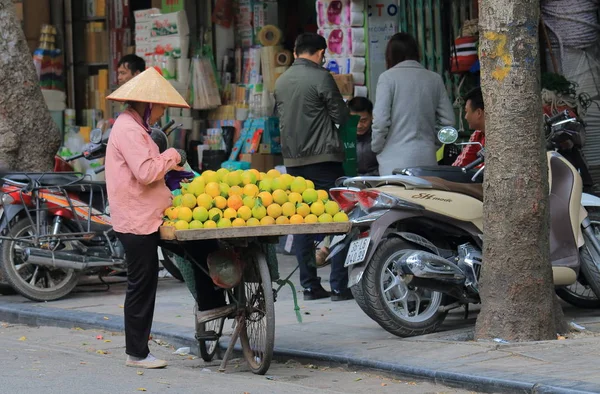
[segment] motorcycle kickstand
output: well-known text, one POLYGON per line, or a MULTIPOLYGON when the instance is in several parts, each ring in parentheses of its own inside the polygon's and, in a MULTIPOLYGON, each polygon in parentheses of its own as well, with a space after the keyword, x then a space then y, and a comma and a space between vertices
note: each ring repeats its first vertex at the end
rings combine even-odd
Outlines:
POLYGON ((467 320, 469 315, 469 305, 468 303, 464 305, 465 309, 464 314, 464 320, 467 320))

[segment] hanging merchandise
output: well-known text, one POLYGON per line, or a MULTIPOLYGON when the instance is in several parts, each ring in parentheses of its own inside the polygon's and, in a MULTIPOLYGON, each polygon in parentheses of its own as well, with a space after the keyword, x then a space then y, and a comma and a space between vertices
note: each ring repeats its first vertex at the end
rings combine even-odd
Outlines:
POLYGON ((213 61, 212 51, 209 46, 204 46, 200 52, 192 61, 192 96, 193 108, 201 110, 206 109, 212 109, 221 105, 221 97, 219 91, 219 87, 216 68, 213 61))
POLYGON ((233 20, 233 0, 217 0, 215 3, 213 12, 212 17, 212 22, 225 28, 230 28, 233 20))
POLYGON ((478 60, 478 53, 477 49, 478 37, 474 36, 468 36, 466 37, 461 37, 456 39, 454 44, 452 57, 451 58, 451 73, 460 73, 469 72, 478 60))

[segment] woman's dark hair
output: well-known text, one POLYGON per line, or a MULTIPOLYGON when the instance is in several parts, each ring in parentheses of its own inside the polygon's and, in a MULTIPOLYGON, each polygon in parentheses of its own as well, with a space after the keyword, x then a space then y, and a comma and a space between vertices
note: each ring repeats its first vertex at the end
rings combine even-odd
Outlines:
POLYGON ((418 46, 414 37, 409 34, 400 32, 393 35, 387 44, 385 57, 387 69, 389 69, 404 61, 409 60, 419 61, 420 59, 418 46))
POLYGON ((358 96, 359 97, 355 97, 348 102, 348 106, 351 111, 354 112, 366 112, 370 114, 372 114, 373 110, 373 103, 368 99, 367 98, 358 96))
POLYGON ((327 47, 327 43, 324 37, 318 34, 314 33, 304 33, 297 37, 294 50, 296 55, 299 56, 304 54, 313 55, 320 50, 325 50, 327 47))

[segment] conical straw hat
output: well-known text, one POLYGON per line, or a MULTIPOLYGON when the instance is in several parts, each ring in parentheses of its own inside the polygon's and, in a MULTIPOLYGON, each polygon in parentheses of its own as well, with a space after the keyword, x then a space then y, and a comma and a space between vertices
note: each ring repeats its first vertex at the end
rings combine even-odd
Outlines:
POLYGON ((184 99, 170 83, 163 77, 162 77, 154 67, 150 67, 130 80, 111 94, 105 98, 109 100, 124 102, 131 101, 160 104, 172 107, 191 108, 184 99))

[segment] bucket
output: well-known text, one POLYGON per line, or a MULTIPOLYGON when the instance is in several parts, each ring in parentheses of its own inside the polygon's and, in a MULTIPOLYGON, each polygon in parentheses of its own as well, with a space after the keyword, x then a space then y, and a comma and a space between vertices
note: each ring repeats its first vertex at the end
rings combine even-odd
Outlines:
POLYGON ((206 150, 203 152, 202 163, 202 171, 211 170, 215 171, 221 168, 222 163, 227 160, 227 156, 225 150, 206 150))

